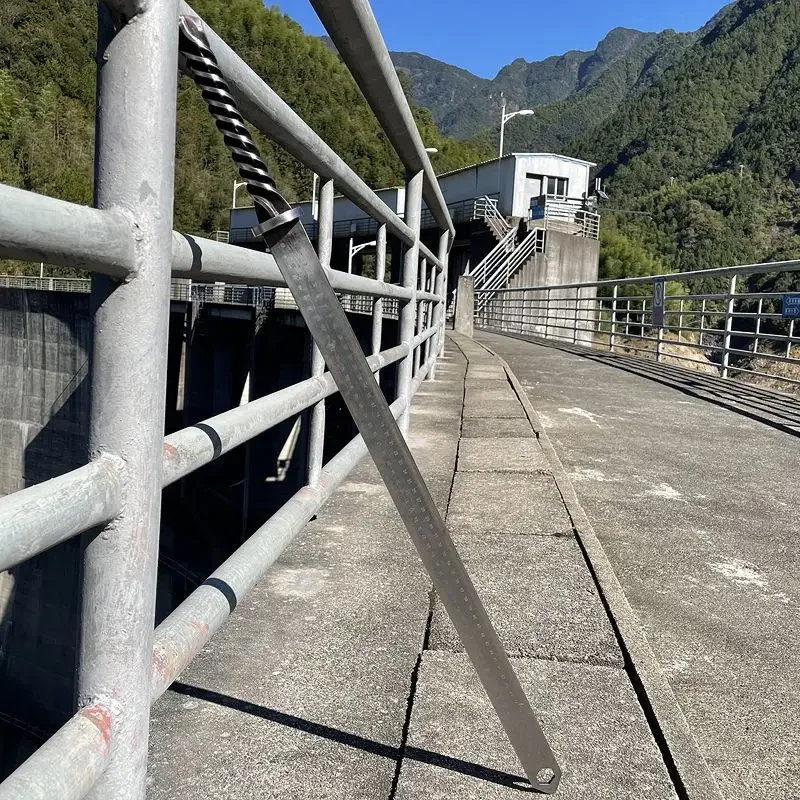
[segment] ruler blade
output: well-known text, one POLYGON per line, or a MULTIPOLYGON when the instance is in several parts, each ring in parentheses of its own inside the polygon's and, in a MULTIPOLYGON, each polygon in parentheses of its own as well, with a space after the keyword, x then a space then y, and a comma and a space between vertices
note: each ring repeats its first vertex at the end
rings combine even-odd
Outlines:
POLYGON ((365 358, 364 353, 301 223, 296 220, 263 234, 265 240, 328 367, 421 558, 490 699, 533 788, 548 795, 556 791, 562 774, 550 747, 440 515, 416 463, 365 358))

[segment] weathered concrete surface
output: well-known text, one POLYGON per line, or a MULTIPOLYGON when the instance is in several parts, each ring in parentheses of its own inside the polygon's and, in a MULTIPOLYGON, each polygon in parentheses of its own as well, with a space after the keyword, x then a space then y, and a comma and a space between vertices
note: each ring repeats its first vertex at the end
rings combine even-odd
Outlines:
MULTIPOLYGON (((229 622, 155 708, 151 748, 149 797, 182 800, 200 797, 233 798, 493 798, 521 790, 511 784, 521 768, 437 599, 371 461, 367 458, 237 610, 229 622)), ((622 654, 540 446, 532 432, 479 430, 485 436, 460 438, 466 366, 458 350, 451 348, 434 384, 426 384, 414 405, 410 442, 442 512, 449 506, 448 524, 508 652, 538 712, 566 774, 559 797, 623 800, 676 800, 667 770, 624 667, 622 654), (489 453, 478 473, 467 469, 482 453, 489 453), (513 522, 512 507, 525 522, 513 522)), ((476 346, 468 355, 477 370, 495 371, 497 362, 476 346)))
MULTIPOLYGON (((430 582, 370 459, 365 459, 301 536, 286 552, 182 677, 182 684, 167 692, 154 708, 148 797, 187 800, 199 798, 376 798, 389 797, 399 757, 412 677, 423 642, 430 605, 430 582)), ((464 359, 456 353, 438 365, 435 388, 424 387, 415 400, 410 443, 442 512, 446 505, 455 462, 463 394, 464 359)))
POLYGON ((579 498, 606 551, 665 671, 700 747, 725 796, 739 800, 800 797, 800 692, 797 687, 800 664, 799 570, 796 475, 800 445, 797 438, 652 381, 555 349, 495 335, 477 334, 506 360, 521 380, 572 479, 579 498))
MULTIPOLYGON (((622 657, 615 637, 582 554, 573 536, 525 536, 486 533, 455 537, 456 543, 473 581, 509 656, 584 663, 622 665, 622 657)), ((430 649, 463 652, 463 647, 441 604, 437 599, 431 628, 430 649)), ((492 515, 484 515, 484 523, 489 523, 492 515)))
POLYGON ((543 474, 491 472, 465 472, 462 468, 454 477, 447 522, 449 528, 454 535, 486 532, 521 535, 546 535, 551 536, 568 535, 572 533, 571 523, 553 478, 543 474))
MULTIPOLYGON (((464 424, 480 422, 480 429, 462 437, 447 522, 489 614, 554 747, 565 774, 559 796, 570 798, 676 798, 673 786, 623 665, 622 654, 575 534, 538 439, 518 434, 522 419, 465 419, 464 424), (500 424, 501 435, 491 437, 492 423, 500 424)), ((462 651, 461 644, 441 604, 435 598, 428 645, 433 652, 424 653, 410 720, 408 742, 397 786, 396 798, 496 798, 518 793, 519 766, 462 651)), ((456 338, 469 360, 467 388, 480 380, 487 397, 505 404, 507 397, 497 393, 498 361, 468 339, 456 338)))
POLYGON ((547 471, 548 465, 540 447, 535 440, 528 438, 518 438, 505 437, 501 438, 466 438, 461 440, 459 448, 459 471, 470 472, 519 472, 530 473, 547 471))
POLYGON ((457 331, 462 334, 471 337, 473 333, 474 285, 474 277, 470 276, 460 276, 458 280, 456 299, 455 319, 454 324, 457 331))
MULTIPOLYGON (((561 800, 675 800, 675 793, 625 672, 616 668, 514 658, 513 664, 527 694, 537 699, 537 710, 544 730, 564 771, 557 797, 561 800)), ((424 654, 407 748, 396 796, 397 800, 458 800, 492 800, 534 795, 519 793, 520 768, 469 662, 465 655, 439 652, 424 654)))

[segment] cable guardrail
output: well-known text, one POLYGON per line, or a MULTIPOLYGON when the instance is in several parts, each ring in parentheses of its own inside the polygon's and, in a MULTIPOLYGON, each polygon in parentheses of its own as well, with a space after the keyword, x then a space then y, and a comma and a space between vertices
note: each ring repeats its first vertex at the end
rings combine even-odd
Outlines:
POLYGON ((800 384, 800 261, 762 263, 689 272, 547 286, 513 286, 492 291, 476 291, 475 322, 481 327, 619 352, 705 371, 726 378, 736 377, 799 393, 800 384), (796 291, 776 291, 773 287, 789 285, 796 291))
POLYGON ((98 5, 98 63, 95 209, 0 185, 0 257, 91 271, 93 342, 89 372, 93 399, 88 464, 0 499, 0 571, 91 530, 84 540, 77 713, 0 785, 0 800, 38 797, 143 799, 150 707, 201 650, 244 597, 370 450, 533 787, 552 794, 562 774, 394 420, 407 432, 411 402, 422 382, 433 377, 443 340, 448 257, 455 229, 369 4, 361 0, 311 0, 409 174, 402 220, 185 3, 172 0, 104 0, 98 5), (189 279, 250 292, 290 293, 314 338, 310 377, 164 437, 168 326, 173 278, 189 279), (304 411, 310 411, 307 483, 153 631, 161 489, 304 411), (199 84, 259 212, 259 228, 270 253, 172 231, 179 14, 183 67, 199 84), (240 107, 250 123, 321 177, 318 244, 316 254, 265 168, 238 113, 240 107), (377 280, 331 270, 334 185, 377 223, 377 280), (324 464, 325 400, 340 391, 361 433, 324 464), (354 296, 374 314, 370 356, 365 357, 333 292, 354 296), (388 235, 405 245, 402 286, 384 282, 388 235), (436 254, 419 238, 423 196, 440 229, 436 254), (381 351, 382 321, 394 302, 399 314, 399 344, 381 351), (397 364, 396 397, 388 405, 373 376, 397 364))

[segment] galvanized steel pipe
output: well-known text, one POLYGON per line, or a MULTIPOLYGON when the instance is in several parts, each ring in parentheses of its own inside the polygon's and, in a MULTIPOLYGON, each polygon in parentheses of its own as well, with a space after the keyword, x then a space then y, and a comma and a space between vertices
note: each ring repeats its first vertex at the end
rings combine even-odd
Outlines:
POLYGON ((395 150, 410 173, 422 172, 425 178, 423 196, 440 228, 454 235, 454 227, 445 201, 409 105, 368 0, 310 0, 343 60, 350 70, 395 150))
MULTIPOLYGON (((387 226, 392 233, 410 246, 416 238, 411 230, 374 192, 214 31, 204 20, 204 29, 220 68, 243 115, 264 134, 278 143, 289 153, 322 177, 334 180, 339 190, 372 218, 387 226)), ((201 18, 187 3, 181 0, 179 13, 201 18)), ((433 261, 439 263, 434 254, 425 252, 433 261)))
POLYGON ((85 539, 78 687, 79 707, 101 705, 111 711, 114 740, 111 759, 88 796, 94 800, 143 800, 145 794, 152 648, 161 498, 161 473, 170 299, 177 73, 177 0, 139 0, 131 14, 119 15, 102 2, 98 4, 98 66, 95 191, 96 206, 129 214, 137 229, 133 278, 123 285, 95 276, 92 289, 93 335, 90 363, 92 390, 90 445, 93 454, 110 453, 126 461, 126 478, 121 515, 85 539))
POLYGON ((100 706, 90 706, 82 709, 64 725, 0 785, 0 800, 79 800, 87 794, 102 773, 110 757, 112 746, 112 715, 107 708, 100 706))
POLYGON ((99 210, 71 203, 0 184, 0 258, 39 262, 60 266, 93 271, 122 279, 127 277, 135 267, 134 246, 134 228, 131 220, 118 209, 99 210))
POLYGON ((0 573, 94 526, 107 522, 118 514, 121 508, 122 484, 124 473, 124 460, 106 453, 87 465, 60 476, 0 498, 0 573))
MULTIPOLYGON (((322 469, 319 482, 314 486, 304 486, 173 612, 156 628, 153 649, 152 700, 157 699, 181 673, 222 625, 235 608, 350 473, 367 451, 361 436, 357 436, 322 469)), ((399 416, 406 407, 405 399, 398 399, 391 407, 394 417, 399 416)))

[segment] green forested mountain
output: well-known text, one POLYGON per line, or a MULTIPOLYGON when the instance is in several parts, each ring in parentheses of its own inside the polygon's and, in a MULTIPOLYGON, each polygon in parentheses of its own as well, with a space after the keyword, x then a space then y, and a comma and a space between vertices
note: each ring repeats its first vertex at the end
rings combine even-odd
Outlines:
POLYGON ((657 35, 648 36, 629 52, 593 75, 592 80, 584 81, 578 90, 565 99, 537 107, 535 116, 518 118, 506 131, 506 152, 563 151, 577 137, 592 129, 609 117, 628 100, 634 98, 658 80, 666 68, 673 64, 694 39, 693 34, 680 34, 669 30, 657 35))
POLYGON ((800 4, 795 0, 740 0, 725 9, 671 68, 650 89, 623 105, 608 120, 573 141, 568 150, 599 162, 601 175, 607 182, 613 206, 650 212, 651 220, 617 215, 617 231, 641 244, 667 267, 684 270, 796 256, 800 249, 798 214, 800 210, 800 112, 797 105, 800 89, 800 4))
MULTIPOLYGON (((568 141, 590 120, 598 121, 611 113, 622 98, 649 85, 691 40, 692 36, 669 31, 659 35, 621 28, 611 31, 593 51, 572 51, 537 62, 528 62, 521 58, 504 67, 493 80, 480 78, 464 70, 417 53, 392 52, 392 59, 397 69, 409 76, 415 102, 431 110, 433 118, 444 132, 462 138, 496 128, 502 102, 500 96, 503 92, 511 109, 556 104, 546 123, 530 129, 515 123, 514 132, 520 142, 538 138, 556 142, 568 141), (572 112, 568 100, 574 97, 581 97, 577 111, 572 112), (591 91, 607 78, 597 93, 591 91)), ((530 149, 533 145, 523 144, 520 149, 530 149)))
MULTIPOLYGON (((91 0, 4 0, 0 5, 0 181, 84 204, 91 201, 95 75, 95 3, 91 0)), ((265 8, 259 0, 196 0, 194 7, 283 98, 372 186, 392 185, 402 179, 402 168, 345 66, 317 38, 305 36, 299 26, 277 10, 265 8)), ((185 78, 179 84, 176 178, 176 228, 207 234, 226 225, 235 170, 196 88, 185 78)), ((310 195, 311 173, 276 146, 261 140, 263 152, 281 187, 292 200, 310 195)), ((482 159, 486 152, 443 138, 431 121, 429 111, 416 111, 427 145, 440 148, 435 166, 443 171, 482 159)))

